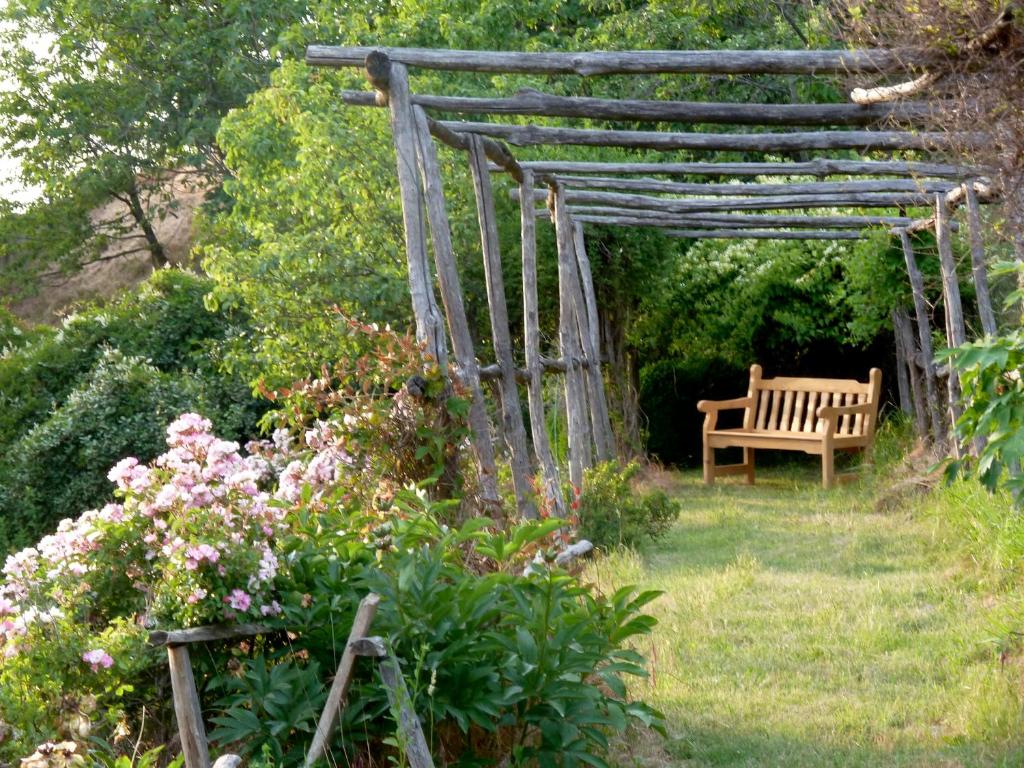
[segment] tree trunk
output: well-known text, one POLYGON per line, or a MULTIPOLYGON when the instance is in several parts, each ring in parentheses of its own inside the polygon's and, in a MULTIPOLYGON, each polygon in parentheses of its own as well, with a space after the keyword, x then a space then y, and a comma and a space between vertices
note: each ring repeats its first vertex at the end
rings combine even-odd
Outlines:
POLYGON ((137 225, 142 231, 146 241, 153 267, 157 269, 164 267, 169 263, 164 249, 157 236, 147 213, 142 204, 136 184, 133 182, 130 187, 128 193, 130 211, 137 225))

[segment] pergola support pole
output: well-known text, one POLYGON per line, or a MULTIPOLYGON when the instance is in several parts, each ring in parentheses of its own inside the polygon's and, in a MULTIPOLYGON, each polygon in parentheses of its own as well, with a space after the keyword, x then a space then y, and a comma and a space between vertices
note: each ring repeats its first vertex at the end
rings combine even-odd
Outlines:
POLYGON ((976 293, 978 308, 983 331, 986 336, 994 336, 997 332, 996 320, 991 298, 984 252, 983 237, 981 227, 980 208, 976 192, 973 183, 966 185, 966 204, 970 234, 970 245, 972 261, 972 270, 976 293))
POLYGON ((427 214, 432 240, 435 264, 455 359, 455 373, 470 396, 468 419, 470 431, 470 441, 478 468, 481 500, 487 507, 500 508, 501 500, 497 485, 497 474, 490 422, 481 385, 480 374, 471 333, 465 309, 460 278, 452 244, 450 227, 436 149, 429 133, 425 114, 421 108, 414 107, 416 147, 423 184, 427 214))
POLYGON ((368 78, 373 86, 387 93, 390 112, 393 144, 396 152, 397 170, 402 208, 409 282, 418 342, 424 345, 426 352, 445 373, 447 365, 447 349, 443 321, 434 296, 431 273, 427 254, 426 229, 423 217, 423 203, 415 148, 417 143, 406 69, 404 65, 391 63, 384 54, 376 53, 366 57, 366 70, 368 78))
POLYGON ((543 477, 543 491, 551 514, 556 517, 564 517, 566 508, 558 469, 551 450, 545 415, 542 375, 543 371, 540 344, 539 311, 537 274, 536 224, 532 202, 533 192, 533 172, 525 169, 520 186, 522 269, 524 312, 524 338, 530 430, 536 458, 543 477))
MULTIPOLYGON (((961 346, 966 342, 966 335, 960 290, 952 248, 949 226, 949 210, 944 195, 936 195, 935 200, 936 221, 935 230, 938 249, 947 323, 947 344, 952 350, 961 346)), ((949 400, 948 404, 953 453, 956 458, 961 458, 961 449, 955 435, 955 426, 962 412, 960 400, 961 394, 959 375, 955 368, 951 367, 947 382, 949 400)))
POLYGON ((469 145, 469 162, 474 186, 481 237, 487 297, 495 354, 501 370, 500 387, 501 417, 508 446, 512 477, 518 510, 524 517, 535 517, 537 512, 532 500, 530 460, 518 389, 504 284, 500 247, 492 187, 483 142, 476 136, 472 136, 469 145))
POLYGON ((910 398, 912 403, 915 422, 915 433, 922 438, 927 437, 928 427, 927 404, 922 381, 922 373, 915 361, 916 355, 916 345, 914 341, 912 321, 904 308, 900 307, 893 311, 893 319, 898 351, 902 348, 904 370, 909 386, 910 398))
POLYGON ((925 385, 933 438, 937 446, 945 446, 947 439, 947 431, 943 428, 937 378, 934 361, 934 353, 931 340, 931 330, 924 290, 923 277, 918 267, 910 237, 905 230, 900 230, 899 234, 904 254, 913 300, 918 329, 919 345, 924 365, 925 385))
POLYGON ((561 354, 567 365, 565 376, 565 396, 568 427, 568 457, 570 481, 577 491, 583 489, 583 471, 592 465, 590 424, 586 412, 586 394, 580 363, 582 354, 576 318, 582 309, 577 307, 573 286, 578 268, 575 262, 572 223, 567 212, 562 190, 556 186, 552 191, 558 260, 559 300, 559 338, 561 354))
POLYGON ((589 389, 589 401, 597 460, 603 462, 612 460, 616 454, 600 360, 600 350, 599 317, 589 258, 586 249, 583 225, 573 223, 573 242, 579 274, 579 283, 582 301, 576 302, 580 312, 581 340, 585 358, 590 364, 587 368, 587 378, 589 389))

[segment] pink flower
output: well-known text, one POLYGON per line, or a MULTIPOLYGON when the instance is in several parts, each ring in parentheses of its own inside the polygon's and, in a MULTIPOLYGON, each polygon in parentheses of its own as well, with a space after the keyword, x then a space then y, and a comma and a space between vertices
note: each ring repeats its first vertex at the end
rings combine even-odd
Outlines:
POLYGON ((206 590, 201 588, 197 588, 194 592, 190 594, 186 601, 190 604, 194 604, 205 598, 209 594, 206 590))
POLYGON ((114 662, 113 658, 106 653, 103 649, 93 649, 82 654, 82 660, 90 666, 93 672, 98 672, 100 667, 107 669, 111 667, 114 662))
POLYGON ((117 484, 119 487, 126 488, 128 481, 132 475, 132 471, 139 463, 137 458, 131 457, 126 457, 120 461, 109 471, 107 476, 109 480, 117 484))
POLYGON ((260 605, 260 612, 262 616, 272 616, 280 614, 282 609, 278 602, 276 600, 267 605, 260 605))
POLYGON ((224 598, 230 607, 236 610, 244 612, 248 610, 251 604, 251 598, 247 593, 239 589, 234 589, 229 596, 224 598))

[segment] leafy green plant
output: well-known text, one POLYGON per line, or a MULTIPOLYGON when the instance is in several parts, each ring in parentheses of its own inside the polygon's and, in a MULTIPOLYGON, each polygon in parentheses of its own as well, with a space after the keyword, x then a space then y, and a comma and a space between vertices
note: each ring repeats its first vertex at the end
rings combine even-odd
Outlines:
POLYGON ((587 471, 583 493, 578 498, 579 537, 588 539, 598 546, 606 547, 621 546, 637 546, 646 540, 658 538, 666 532, 679 513, 679 503, 671 499, 662 491, 655 490, 638 496, 633 490, 631 481, 640 470, 635 462, 622 467, 613 462, 605 462, 587 471))

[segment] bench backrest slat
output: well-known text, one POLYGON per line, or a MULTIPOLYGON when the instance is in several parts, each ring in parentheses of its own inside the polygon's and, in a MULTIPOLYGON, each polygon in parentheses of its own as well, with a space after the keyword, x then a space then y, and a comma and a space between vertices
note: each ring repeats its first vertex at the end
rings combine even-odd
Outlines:
MULTIPOLYGON (((817 418, 817 409, 823 406, 846 406, 870 403, 878 383, 872 375, 867 383, 855 380, 800 377, 781 377, 762 379, 759 365, 751 370, 750 393, 756 399, 745 420, 746 427, 757 431, 819 433, 823 431, 823 421, 817 418)), ((870 437, 874 431, 878 402, 872 414, 843 414, 836 425, 836 436, 870 437)))

